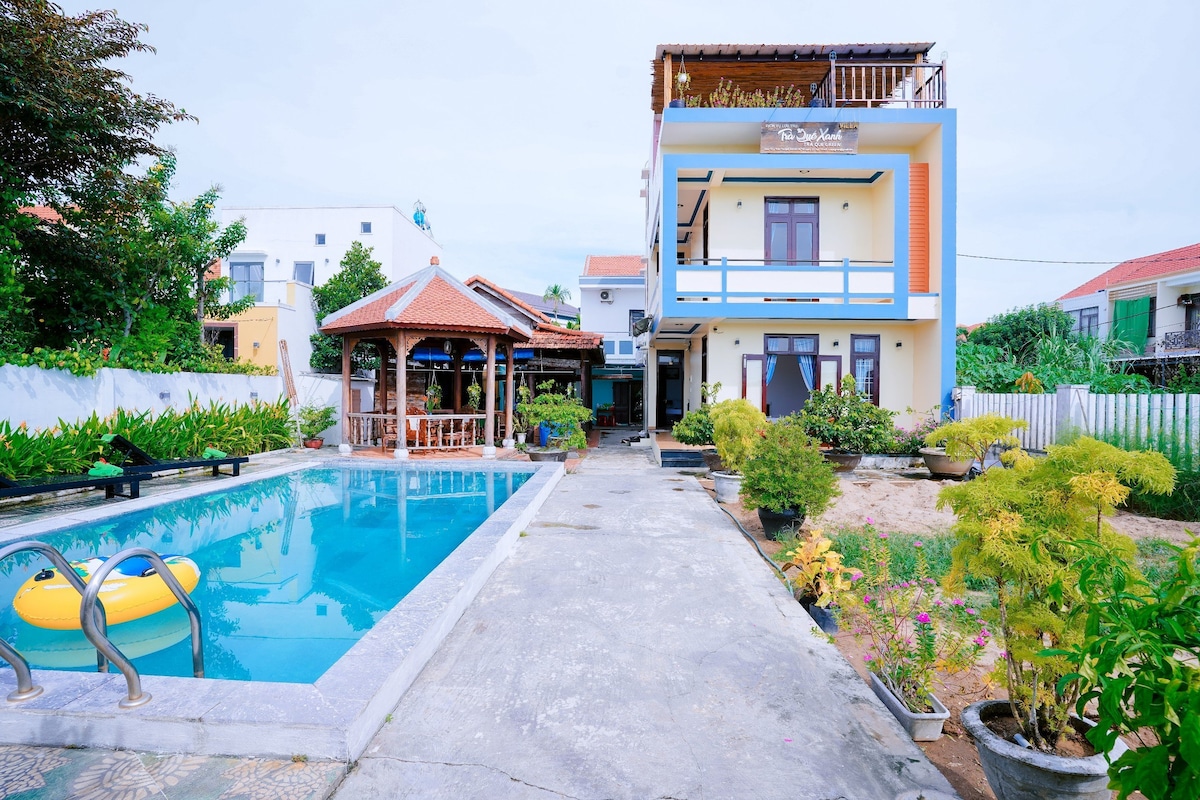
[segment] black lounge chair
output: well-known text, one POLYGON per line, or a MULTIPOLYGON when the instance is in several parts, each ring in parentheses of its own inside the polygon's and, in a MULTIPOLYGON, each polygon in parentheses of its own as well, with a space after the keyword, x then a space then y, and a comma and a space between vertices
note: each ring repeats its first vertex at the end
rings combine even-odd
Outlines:
POLYGON ((117 495, 134 499, 140 497, 140 482, 155 477, 147 473, 126 473, 121 475, 111 476, 73 475, 53 475, 38 479, 13 480, 0 476, 0 498, 9 498, 76 489, 89 489, 104 488, 106 499, 112 499, 117 495), (120 491, 125 484, 129 485, 128 494, 120 491))
POLYGON ((238 476, 240 472, 240 465, 249 461, 248 457, 236 456, 227 456, 220 458, 160 459, 154 458, 120 434, 109 434, 104 437, 105 442, 112 447, 115 452, 121 454, 123 461, 119 464, 127 474, 133 473, 144 474, 162 471, 192 468, 211 467, 213 477, 223 474, 218 469, 225 464, 232 467, 232 476, 238 476))

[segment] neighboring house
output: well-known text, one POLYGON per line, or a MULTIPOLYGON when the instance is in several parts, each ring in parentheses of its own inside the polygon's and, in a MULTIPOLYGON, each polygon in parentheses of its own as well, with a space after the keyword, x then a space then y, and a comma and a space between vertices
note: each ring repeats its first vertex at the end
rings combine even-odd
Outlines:
POLYGON ((612 404, 611 412, 596 414, 608 423, 640 425, 642 420, 642 394, 645 358, 644 348, 640 351, 635 345, 634 325, 645 316, 646 289, 645 260, 641 255, 593 256, 586 257, 583 273, 580 278, 580 325, 604 336, 605 367, 593 371, 594 389, 593 395, 594 409, 612 404))
POLYGON ((251 295, 256 298, 256 307, 227 321, 210 321, 205 327, 211 338, 224 347, 226 356, 268 366, 280 367, 279 340, 286 340, 294 375, 309 371, 310 339, 317 323, 312 305, 312 288, 325 282, 339 270, 341 260, 355 240, 371 248, 389 283, 430 265, 431 259, 440 258, 442 250, 429 231, 392 206, 350 206, 346 207, 283 208, 227 207, 220 212, 222 226, 243 217, 247 228, 247 239, 214 272, 233 278, 232 300, 251 295))
POLYGON ((1200 243, 1123 262, 1079 286, 1058 299, 1058 304, 1076 319, 1075 332, 1106 338, 1111 334, 1131 343, 1138 354, 1200 348, 1200 243))
POLYGON ((701 383, 721 383, 718 399, 745 397, 775 418, 800 410, 811 392, 852 372, 871 400, 900 414, 949 406, 955 375, 956 112, 945 104, 944 64, 928 62, 931 43, 833 45, 659 45, 653 65, 651 104, 654 118, 647 183, 647 367, 645 375, 646 426, 666 428, 701 401, 701 383), (736 107, 728 83, 745 92, 799 89, 803 107, 736 107), (706 105, 716 91, 717 108, 706 105))
POLYGON ((560 302, 556 309, 553 303, 544 299, 544 295, 540 295, 508 289, 506 291, 514 297, 547 317, 553 322, 564 326, 570 323, 579 322, 580 309, 576 306, 560 302))
POLYGON ((1139 361, 1158 362, 1173 360, 1195 362, 1200 355, 1200 243, 1126 261, 1099 275, 1059 298, 1058 305, 1075 317, 1075 332, 1104 338, 1115 337, 1130 344, 1130 357, 1126 359, 1136 368, 1139 361))

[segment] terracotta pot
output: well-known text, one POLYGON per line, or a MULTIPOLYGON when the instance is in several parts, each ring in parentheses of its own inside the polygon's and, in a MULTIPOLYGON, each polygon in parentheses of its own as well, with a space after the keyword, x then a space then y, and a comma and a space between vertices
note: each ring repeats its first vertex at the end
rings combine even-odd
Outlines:
MULTIPOLYGON (((1103 753, 1084 758, 1064 757, 1022 747, 997 735, 986 724, 989 719, 1011 716, 1009 702, 1002 700, 989 700, 970 704, 961 713, 961 723, 975 742, 983 769, 997 800, 1041 800, 1045 798, 1070 798, 1074 800, 1110 800, 1113 791, 1108 788, 1108 761, 1103 753)), ((1109 756, 1114 761, 1128 748, 1118 739, 1109 756)), ((1091 722, 1072 717, 1072 725, 1080 732, 1086 731, 1091 722)))
POLYGON ((303 442, 304 447, 312 449, 319 449, 323 446, 324 442, 323 438, 311 438, 313 439, 308 439, 303 442))
POLYGON ((935 448, 925 447, 919 451, 932 476, 938 478, 962 479, 970 470, 975 461, 954 461, 947 457, 944 448, 935 448))

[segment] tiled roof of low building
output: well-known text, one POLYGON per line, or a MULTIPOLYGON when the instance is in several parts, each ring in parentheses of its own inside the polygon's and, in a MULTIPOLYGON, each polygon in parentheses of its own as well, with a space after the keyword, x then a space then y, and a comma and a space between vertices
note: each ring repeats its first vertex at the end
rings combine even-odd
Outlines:
POLYGON ((521 340, 528 340, 533 332, 498 306, 468 288, 437 266, 430 266, 328 316, 320 329, 326 334, 338 334, 384 329, 405 329, 507 334, 521 340))
POLYGON ((636 255, 602 256, 588 255, 585 261, 584 276, 593 277, 635 277, 643 275, 645 270, 645 265, 641 256, 636 255))
MULTIPOLYGON (((508 289, 507 292, 533 308, 546 315, 555 314, 553 304, 544 300, 542 296, 534 293, 524 292, 508 289)), ((579 308, 570 304, 559 302, 556 313, 560 316, 579 317, 579 308)))
POLYGON ((505 301, 536 318, 535 329, 529 345, 534 349, 554 349, 587 350, 602 348, 603 334, 559 327, 547 316, 538 311, 515 295, 519 294, 503 288, 480 276, 474 276, 466 281, 467 286, 480 285, 493 292, 505 301))
POLYGON ((30 215, 49 222, 58 222, 62 220, 62 216, 56 209, 46 206, 30 206, 19 208, 19 213, 30 215))
POLYGON ((1200 242, 1165 252, 1133 259, 1123 262, 1079 286, 1058 299, 1062 300, 1085 296, 1117 285, 1137 283, 1156 279, 1163 276, 1200 270, 1200 242))

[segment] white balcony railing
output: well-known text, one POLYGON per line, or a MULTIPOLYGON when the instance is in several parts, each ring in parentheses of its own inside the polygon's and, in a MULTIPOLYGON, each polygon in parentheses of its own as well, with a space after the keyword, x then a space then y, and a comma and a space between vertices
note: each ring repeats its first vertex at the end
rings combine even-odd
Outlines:
POLYGON ((860 261, 848 259, 829 261, 740 260, 723 258, 718 261, 695 259, 681 261, 674 272, 674 289, 668 293, 679 303, 715 304, 760 302, 798 302, 824 304, 893 303, 898 290, 894 263, 890 261, 860 261))

